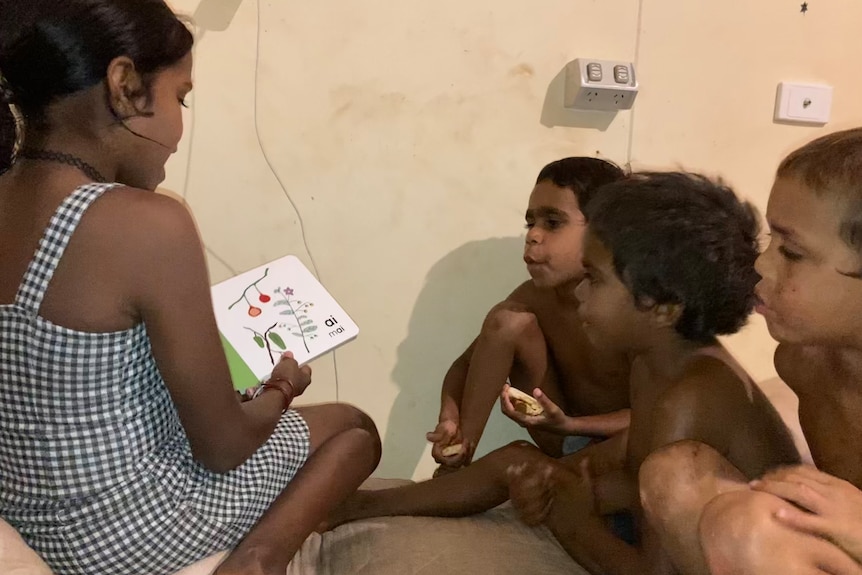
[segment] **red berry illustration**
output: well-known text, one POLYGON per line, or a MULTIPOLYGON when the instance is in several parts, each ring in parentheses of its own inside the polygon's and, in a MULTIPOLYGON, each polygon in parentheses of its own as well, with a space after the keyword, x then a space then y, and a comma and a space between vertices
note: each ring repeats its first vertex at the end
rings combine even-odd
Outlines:
POLYGON ((252 317, 256 317, 260 315, 263 311, 261 309, 252 305, 251 304, 248 311, 248 315, 252 317))
POLYGON ((271 297, 269 295, 265 294, 260 294, 259 296, 259 300, 263 303, 268 303, 271 299, 271 297))

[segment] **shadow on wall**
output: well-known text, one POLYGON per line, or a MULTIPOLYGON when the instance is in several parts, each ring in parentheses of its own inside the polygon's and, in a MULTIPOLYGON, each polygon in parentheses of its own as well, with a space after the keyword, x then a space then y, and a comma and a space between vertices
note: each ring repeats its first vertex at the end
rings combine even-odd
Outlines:
MULTIPOLYGON (((425 434, 436 426, 443 377, 452 363, 466 348, 478 333, 485 316, 492 306, 503 299, 528 277, 521 258, 524 241, 522 237, 505 237, 470 242, 449 253, 432 267, 417 300, 409 321, 407 338, 400 344, 392 379, 401 388, 392 408, 384 441, 384 458, 375 474, 384 477, 410 477, 414 472, 427 446, 425 434)), ((480 447, 485 452, 502 444, 500 438, 518 433, 521 429, 501 415, 495 418, 493 413, 480 447)))
POLYGON ((572 127, 593 129, 605 132, 616 117, 616 112, 586 111, 573 109, 564 107, 566 68, 565 66, 551 82, 548 89, 541 113, 540 123, 546 127, 572 127))
POLYGON ((195 11, 193 17, 194 24, 203 30, 222 31, 227 30, 243 0, 202 0, 195 11))

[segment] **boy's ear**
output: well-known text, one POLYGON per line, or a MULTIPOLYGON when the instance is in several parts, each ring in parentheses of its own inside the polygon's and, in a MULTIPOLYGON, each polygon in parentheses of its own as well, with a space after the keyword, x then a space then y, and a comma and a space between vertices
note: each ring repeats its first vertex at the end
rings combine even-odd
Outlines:
POLYGON ((683 304, 659 304, 652 307, 653 321, 658 327, 674 327, 682 315, 684 308, 683 304))
POLYGON ((109 103, 114 114, 120 118, 130 118, 138 115, 145 109, 147 97, 143 79, 137 70, 132 60, 126 56, 120 56, 111 61, 108 67, 106 78, 109 103))

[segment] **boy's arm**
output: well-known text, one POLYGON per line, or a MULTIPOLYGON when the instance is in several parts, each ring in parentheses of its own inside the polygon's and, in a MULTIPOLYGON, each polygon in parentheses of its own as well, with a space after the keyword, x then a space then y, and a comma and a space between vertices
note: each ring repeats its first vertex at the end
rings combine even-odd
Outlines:
POLYGON ((455 455, 447 456, 443 454, 443 449, 460 441, 460 408, 471 358, 476 342, 476 339, 453 363, 445 375, 441 392, 441 405, 437 424, 434 430, 426 434, 426 439, 433 444, 432 449, 432 457, 439 463, 456 466, 460 465, 466 454, 463 450, 455 455))
POLYGON ((438 421, 451 421, 457 424, 460 418, 460 411, 459 407, 462 399, 471 357, 476 344, 475 338, 470 345, 452 364, 444 377, 441 394, 441 406, 438 421))
POLYGON ((613 575, 632 575, 657 574, 662 572, 648 565, 639 549, 618 538, 607 526, 606 519, 597 512, 594 491, 589 475, 583 473, 579 475, 570 471, 555 472, 555 483, 553 504, 545 522, 561 545, 572 558, 592 574, 613 575))
POLYGON ((632 477, 625 464, 627 451, 628 433, 627 430, 601 442, 590 445, 571 455, 565 456, 559 460, 565 467, 576 473, 589 477, 592 483, 595 510, 600 515, 607 515, 626 510, 637 509, 639 502, 639 498, 636 481, 632 477))
POLYGON ((831 541, 858 562, 862 563, 862 491, 849 482, 820 471, 811 466, 803 465, 777 469, 752 484, 753 489, 770 493, 788 502, 776 515, 777 520, 793 529, 831 541))
POLYGON ((625 409, 606 414, 590 416, 568 416, 561 408, 551 401, 540 388, 533 390, 533 396, 544 411, 538 415, 530 415, 517 411, 507 395, 508 387, 505 385, 500 397, 502 410, 505 415, 525 428, 543 431, 565 436, 572 435, 595 437, 610 437, 624 431, 629 427, 631 416, 631 409, 625 409))
POLYGON ((619 411, 598 415, 569 417, 567 428, 567 435, 577 435, 595 437, 609 437, 625 430, 629 427, 631 419, 631 409, 624 409, 619 411))

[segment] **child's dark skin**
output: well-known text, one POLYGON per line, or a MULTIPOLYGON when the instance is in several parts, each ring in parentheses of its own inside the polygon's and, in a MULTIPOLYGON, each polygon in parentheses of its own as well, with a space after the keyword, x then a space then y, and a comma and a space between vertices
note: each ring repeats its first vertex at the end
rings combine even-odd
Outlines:
MULTIPOLYGON (((636 548, 615 537, 604 516, 626 510, 639 519, 638 472, 642 462, 655 449, 682 440, 697 440, 716 447, 747 477, 754 477, 776 466, 800 461, 791 436, 770 403, 713 337, 695 341, 682 336, 677 328, 684 304, 663 304, 635 299, 629 288, 618 277, 612 254, 599 238, 588 232, 584 242, 583 259, 586 276, 577 289, 580 321, 593 346, 632 356, 631 385, 632 416, 629 431, 556 461, 523 442, 497 450, 460 471, 427 482, 379 492, 358 492, 332 518, 332 524, 378 515, 465 515, 485 510, 510 498, 526 522, 533 524, 545 521, 571 556, 593 573, 666 573, 671 571, 653 534, 638 520, 640 543, 636 548)), ((504 390, 500 397, 505 414, 523 424, 566 418, 549 397, 540 391, 533 393, 547 414, 530 418, 515 411, 504 390)), ((696 528, 690 527, 690 537, 697 539, 696 528)))
MULTIPOLYGON (((632 418, 627 446, 608 441, 608 448, 616 447, 617 470, 608 462, 615 457, 599 444, 592 455, 584 454, 597 460, 576 473, 548 460, 540 460, 520 471, 514 483, 522 482, 533 487, 532 493, 515 485, 520 497, 515 504, 527 510, 528 520, 537 521, 543 518, 529 515, 539 500, 552 500, 546 522, 564 547, 580 563, 593 573, 671 573, 654 538, 642 521, 636 521, 641 533, 639 548, 627 544, 610 531, 603 516, 625 510, 640 516, 637 475, 643 460, 657 448, 682 440, 698 440, 722 452, 743 475, 752 478, 775 466, 798 462, 799 458, 790 435, 771 403, 718 343, 700 344, 683 339, 673 328, 678 312, 677 306, 658 306, 642 310, 635 307, 631 294, 614 271, 612 254, 588 231, 584 248, 584 261, 587 277, 578 290, 584 324, 594 343, 628 350, 635 355, 631 375, 632 418), (544 489, 534 489, 538 477, 547 477, 544 489)), ((696 538, 696 529, 691 528, 691 537, 696 538)))
POLYGON ((564 435, 605 437, 624 430, 628 424, 628 360, 623 354, 593 347, 586 338, 577 314, 578 304, 573 291, 582 277, 581 253, 584 219, 574 192, 549 181, 540 181, 533 190, 525 217, 528 229, 525 245, 524 260, 532 277, 489 313, 479 336, 453 364, 444 378, 439 423, 428 439, 434 443, 432 453, 437 461, 451 467, 458 467, 470 461, 494 403, 507 379, 516 387, 528 393, 539 387, 568 412, 579 417, 567 418, 567 427, 536 421, 525 425, 542 451, 559 457, 564 435), (457 442, 466 445, 462 453, 447 457, 442 456, 442 449, 457 442))
MULTIPOLYGON (((735 476, 728 490, 714 490, 709 483, 694 484, 680 476, 669 482, 666 470, 671 467, 704 477, 723 475, 724 455, 707 450, 668 449, 649 462, 651 476, 660 477, 644 495, 646 501, 655 502, 657 510, 651 516, 678 565, 684 563, 687 550, 674 535, 679 524, 700 518, 700 544, 711 572, 718 575, 764 573, 862 575, 862 389, 862 332, 857 325, 862 309, 862 282, 856 277, 862 265, 858 252, 841 238, 841 226, 851 205, 837 198, 816 193, 799 178, 778 176, 771 193, 766 217, 772 232, 771 242, 755 266, 762 277, 756 291, 761 300, 758 311, 764 315, 771 335, 779 342, 774 358, 777 373, 798 396, 800 422, 816 466, 794 466, 774 471, 749 484, 746 477, 735 476), (697 497, 678 500, 674 493, 681 490, 693 491, 697 497), (680 510, 672 517, 658 511, 669 504, 680 510)), ((855 150, 844 147, 844 153, 859 155, 862 150, 862 134, 855 134, 855 150)))

